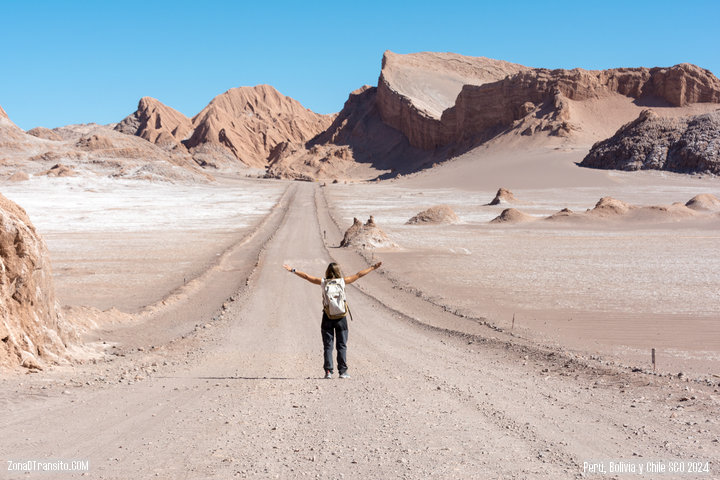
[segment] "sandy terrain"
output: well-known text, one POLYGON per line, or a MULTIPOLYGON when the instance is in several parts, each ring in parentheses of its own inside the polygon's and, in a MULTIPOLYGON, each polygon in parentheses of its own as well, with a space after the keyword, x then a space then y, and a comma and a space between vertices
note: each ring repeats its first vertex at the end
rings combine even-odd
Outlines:
POLYGON ((24 207, 47 242, 51 255, 57 293, 61 303, 71 305, 87 305, 105 310, 112 307, 131 313, 160 300, 171 291, 200 274, 217 261, 217 256, 246 234, 272 207, 285 187, 279 184, 260 181, 224 181, 211 185, 191 185, 110 180, 99 178, 73 177, 58 179, 34 177, 30 181, 19 184, 6 184, 1 188, 4 194, 24 207))
POLYGON ((626 365, 648 368, 651 348, 658 349, 658 370, 671 373, 685 372, 709 379, 720 372, 720 326, 718 322, 720 271, 716 253, 720 247, 720 218, 713 216, 686 219, 664 218, 640 221, 537 222, 509 225, 487 223, 509 205, 487 206, 499 186, 509 187, 520 201, 512 206, 540 220, 566 207, 579 213, 593 207, 600 198, 609 195, 637 205, 684 203, 700 192, 720 194, 716 178, 701 179, 658 172, 604 172, 574 167, 578 153, 557 150, 511 153, 492 147, 422 174, 392 183, 377 185, 329 185, 325 190, 338 224, 348 227, 354 218, 371 215, 400 248, 377 253, 396 280, 438 302, 471 315, 484 317, 501 328, 510 329, 515 315, 515 330, 529 337, 554 342, 579 350, 607 355, 626 365), (408 219, 427 207, 448 203, 463 221, 457 225, 419 226, 405 225, 408 219), (551 176, 534 175, 533 165, 542 163, 555 170, 551 176), (513 182, 509 176, 508 162, 518 163, 513 182), (479 182, 467 182, 473 174, 479 182), (520 174, 527 165, 531 173, 520 174), (450 187, 454 184, 464 185, 463 189, 450 187), (567 186, 570 180, 581 187, 567 186))
MULTIPOLYGON (((379 85, 355 90, 338 116, 317 116, 268 86, 231 90, 217 97, 193 122, 149 98, 115 132, 109 126, 83 125, 26 134, 2 116, 4 195, 24 207, 48 245, 64 319, 82 332, 82 343, 69 346, 74 361, 3 372, 0 376, 1 478, 52 478, 50 473, 10 468, 25 461, 87 461, 87 471, 62 471, 57 478, 408 478, 600 478, 587 472, 587 461, 701 460, 709 475, 667 475, 662 478, 716 478, 720 469, 720 303, 720 213, 691 211, 683 204, 700 193, 720 196, 720 185, 714 176, 592 170, 577 167, 593 143, 609 136, 649 106, 669 117, 715 110, 720 81, 692 64, 664 69, 600 72, 531 70, 504 62, 430 53, 404 56, 385 54, 379 85), (283 263, 319 276, 331 259, 340 262, 348 275, 382 259, 383 268, 350 286, 349 379, 323 380, 319 288, 286 272, 283 263), (406 225, 419 212, 443 204, 458 215, 447 225, 406 225), (326 179, 315 183, 237 178, 251 173, 241 162, 279 178, 326 179), (599 203, 597 212, 544 220, 564 208, 582 213, 599 203), (501 186, 510 190, 499 205, 487 206, 501 186), (352 183, 379 175, 398 176, 389 182, 352 183), (177 143, 192 131, 193 153, 177 143), (658 349, 657 372, 650 365, 650 349, 658 349), (381 248, 363 250, 368 234, 381 248), (355 235, 344 235, 356 216, 355 235), (668 209, 639 207, 679 203, 668 209)), ((17 293, 30 289, 15 268, 3 283, 6 301, 33 306, 25 324, 40 328, 40 304, 17 293)), ((2 248, 31 267, 22 240, 7 227, 2 248)))
MULTIPOLYGON (((451 313, 391 283, 391 268, 368 276, 349 289, 355 320, 350 324, 350 380, 321 380, 321 345, 319 331, 319 290, 280 268, 284 262, 317 275, 331 258, 341 262, 348 273, 368 264, 353 251, 334 248, 343 236, 331 220, 322 189, 307 183, 291 183, 275 209, 235 248, 231 248, 198 288, 171 301, 175 314, 127 328, 107 328, 108 361, 91 362, 32 375, 10 375, 0 380, 3 432, 0 448, 6 460, 88 459, 90 478, 500 478, 581 478, 584 461, 599 459, 709 459, 715 467, 720 460, 717 388, 681 379, 630 372, 551 347, 543 347, 451 313)), ((47 478, 47 474, 2 472, 9 478, 47 478)), ((82 478, 82 472, 67 472, 62 478, 82 478)))

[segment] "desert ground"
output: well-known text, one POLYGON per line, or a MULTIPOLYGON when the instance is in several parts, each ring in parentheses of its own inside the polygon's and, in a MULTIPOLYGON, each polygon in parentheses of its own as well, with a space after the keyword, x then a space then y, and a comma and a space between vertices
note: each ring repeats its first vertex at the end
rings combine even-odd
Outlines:
POLYGON ((658 372, 694 374, 709 378, 720 370, 720 325, 717 321, 720 268, 715 254, 720 248, 720 217, 641 217, 630 220, 595 219, 581 222, 550 222, 540 220, 565 208, 579 213, 592 208, 601 197, 610 196, 636 205, 666 205, 686 201, 701 192, 720 194, 720 189, 715 178, 693 178, 660 172, 606 172, 573 168, 577 153, 548 147, 546 152, 493 149, 455 160, 431 173, 382 184, 330 185, 326 189, 333 216, 339 225, 351 225, 353 217, 367 218, 370 214, 398 247, 374 252, 391 276, 409 289, 417 289, 430 300, 475 317, 482 317, 499 328, 512 329, 516 333, 599 354, 610 354, 622 363, 644 369, 650 365, 652 347, 656 349, 658 372), (449 204, 461 220, 454 225, 406 225, 407 220, 420 211, 437 204, 449 204), (532 170, 532 163, 552 164, 549 157, 559 164, 550 178, 519 173, 512 178, 495 179, 498 175, 476 164, 487 161, 492 167, 515 161, 517 172, 532 170), (539 221, 498 225, 488 223, 511 205, 539 221), (517 203, 488 206, 499 187, 508 187, 516 195, 517 203), (564 184, 570 179, 579 187, 564 184))
MULTIPOLYGON (((442 187, 443 177, 463 165, 450 163, 436 176, 420 175, 384 184, 340 184, 224 179, 220 188, 136 183, 107 186, 74 180, 4 190, 8 196, 23 202, 49 245, 60 303, 131 313, 131 318, 97 314, 79 361, 32 374, 15 373, 1 379, 4 433, 1 449, 8 459, 88 459, 89 472, 64 472, 64 478, 261 478, 583 478, 583 463, 595 459, 701 459, 720 462, 716 359, 698 353, 705 348, 717 352, 717 324, 711 320, 718 271, 710 254, 719 246, 716 224, 547 226, 487 224, 502 208, 482 206, 495 194, 489 183, 466 189, 442 187), (341 262, 347 275, 381 259, 382 269, 356 282, 347 293, 353 309, 349 346, 350 380, 323 380, 319 324, 319 288, 288 274, 283 263, 319 276, 330 259, 341 262), (352 216, 372 215, 400 247, 370 251, 337 248, 352 216), (633 302, 643 285, 611 288, 624 272, 612 270, 613 251, 639 267, 639 279, 668 275, 673 296, 633 302), (451 226, 405 226, 405 221, 424 207, 441 202, 453 205, 463 223, 451 226), (646 263, 667 250, 704 249, 703 262, 684 258, 675 265, 646 263), (600 279, 585 269, 583 258, 611 265, 600 279), (661 353, 658 374, 651 372, 646 350, 652 343, 661 353), (35 187, 53 197, 52 208, 33 202, 35 187), (69 220, 86 230, 81 243, 67 227, 69 220), (669 328, 681 317, 697 322, 691 328, 669 328), (170 197, 174 215, 159 214, 170 197), (607 287, 586 292, 585 283, 607 287), (516 313, 515 329, 510 328, 511 311, 516 313)), ((623 182, 624 174, 586 171, 598 187, 533 188, 530 183, 514 190, 523 210, 538 217, 564 207, 591 208, 599 196, 608 194, 643 204, 680 200, 713 187, 707 180, 647 175, 647 188, 623 182)), ((10 478, 46 478, 47 473, 5 474, 10 478)))
POLYGON ((117 122, 21 130, 0 107, 0 408, 2 478, 186 479, 243 478, 519 479, 624 478, 624 472, 592 470, 598 462, 632 466, 676 462, 698 471, 664 472, 660 478, 717 478, 720 467, 720 155, 720 78, 692 64, 598 70, 533 68, 493 59, 434 52, 403 54, 384 52, 377 85, 356 88, 337 114, 319 115, 269 85, 230 88, 189 117, 152 97, 141 97, 136 110, 117 122), (330 261, 339 262, 347 276, 382 261, 381 268, 347 287, 351 313, 348 352, 350 378, 323 379, 320 288, 284 270, 285 264, 319 278, 330 261), (79 462, 50 472, 27 467, 31 463, 79 462))

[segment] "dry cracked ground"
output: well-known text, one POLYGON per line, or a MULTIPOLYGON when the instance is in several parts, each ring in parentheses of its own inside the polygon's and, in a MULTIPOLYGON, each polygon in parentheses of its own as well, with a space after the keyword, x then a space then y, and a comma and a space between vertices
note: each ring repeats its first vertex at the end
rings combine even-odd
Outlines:
POLYGON ((321 380, 320 290, 282 269, 284 262, 318 276, 330 258, 341 262, 347 275, 368 265, 356 252, 336 248, 342 235, 329 216, 322 189, 318 185, 292 182, 266 219, 225 254, 222 261, 191 294, 162 310, 153 321, 100 331, 97 342, 106 342, 109 359, 31 375, 14 375, 1 380, 0 451, 4 460, 80 459, 89 461, 89 471, 54 473, 0 471, 1 478, 189 479, 222 478, 544 478, 553 479, 594 477, 583 473, 584 462, 602 459, 706 459, 720 476, 720 422, 717 387, 623 370, 495 330, 480 319, 460 317, 392 284, 382 269, 358 281, 347 291, 355 319, 350 324, 349 351, 350 379, 321 380))

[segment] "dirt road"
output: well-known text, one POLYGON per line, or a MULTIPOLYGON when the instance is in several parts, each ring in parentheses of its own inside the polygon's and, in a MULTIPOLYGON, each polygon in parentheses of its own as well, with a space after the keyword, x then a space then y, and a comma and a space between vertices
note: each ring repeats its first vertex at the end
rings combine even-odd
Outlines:
POLYGON ((619 371, 504 335, 472 319, 458 317, 393 286, 380 270, 360 280, 347 290, 355 319, 350 324, 348 355, 351 379, 323 380, 319 289, 282 269, 284 262, 318 276, 331 258, 341 261, 347 275, 367 265, 358 254, 336 248, 341 234, 328 215, 319 186, 294 182, 268 218, 203 285, 181 297, 164 319, 105 334, 105 341, 123 340, 107 361, 1 380, 0 478, 82 478, 82 472, 30 473, 7 471, 7 461, 88 459, 89 467, 83 478, 111 479, 144 478, 179 479, 237 478, 580 478, 585 461, 609 459, 708 459, 716 475, 720 474, 718 387, 619 371))

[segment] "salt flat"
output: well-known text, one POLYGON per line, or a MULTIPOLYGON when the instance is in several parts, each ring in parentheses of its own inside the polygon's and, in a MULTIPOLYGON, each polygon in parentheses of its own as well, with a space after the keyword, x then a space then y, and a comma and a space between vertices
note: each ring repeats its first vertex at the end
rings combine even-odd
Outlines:
POLYGON ((241 179, 220 181, 213 184, 179 184, 87 177, 32 177, 29 182, 2 185, 3 194, 23 206, 48 245, 52 262, 57 293, 60 303, 72 305, 85 305, 103 309, 114 307, 132 313, 159 300, 176 288, 208 268, 223 251, 249 231, 273 206, 285 187, 277 183, 241 179))

